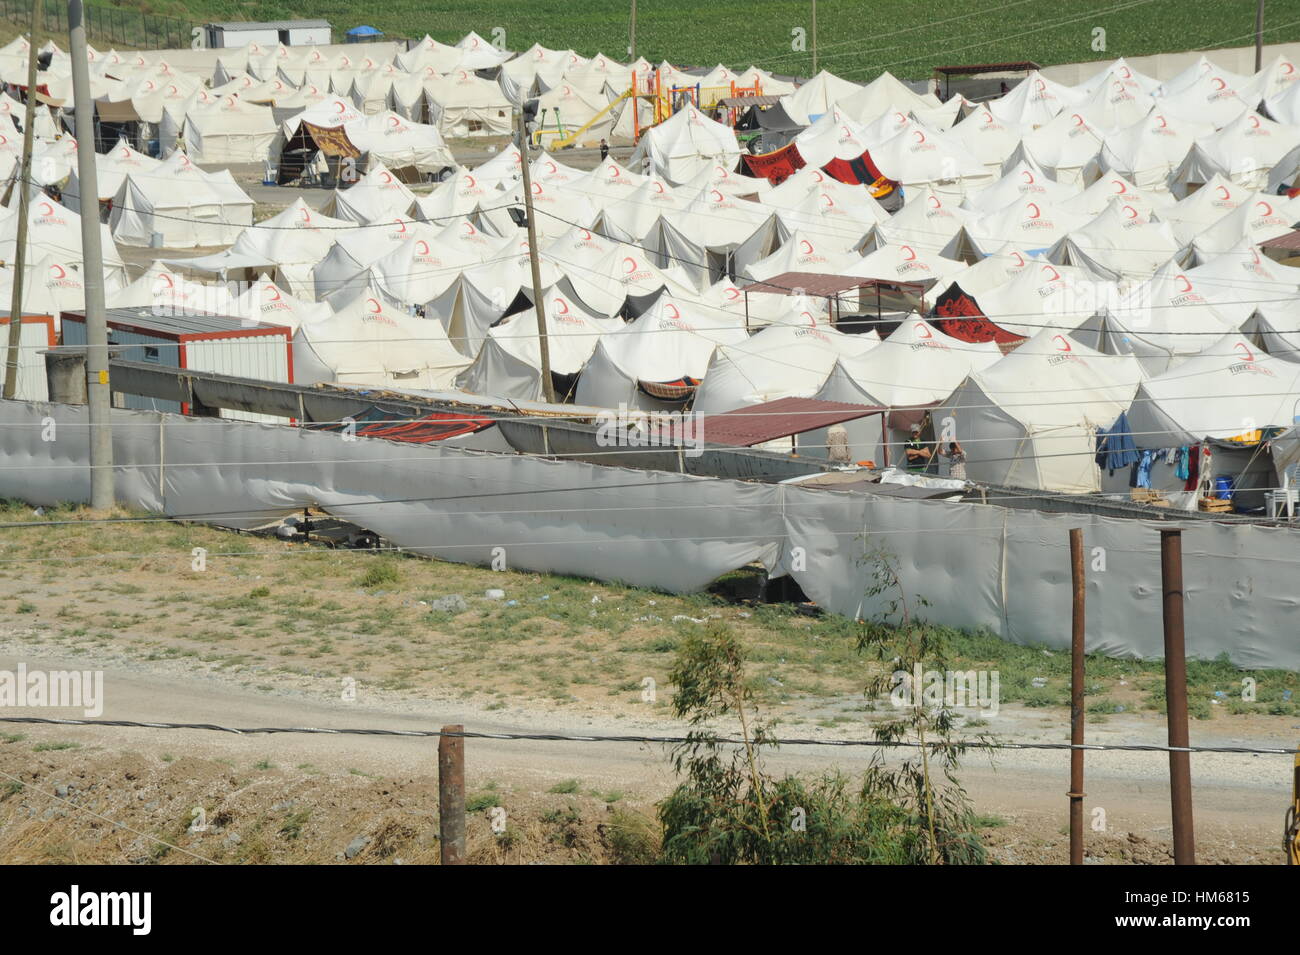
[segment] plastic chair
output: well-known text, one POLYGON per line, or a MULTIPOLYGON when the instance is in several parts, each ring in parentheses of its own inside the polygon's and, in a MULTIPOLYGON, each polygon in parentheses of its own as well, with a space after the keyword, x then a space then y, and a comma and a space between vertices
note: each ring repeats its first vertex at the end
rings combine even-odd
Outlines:
POLYGON ((1294 520, 1297 507, 1300 507, 1300 461, 1283 469, 1280 489, 1266 491, 1269 519, 1276 519, 1280 510, 1285 507, 1287 520, 1294 520))

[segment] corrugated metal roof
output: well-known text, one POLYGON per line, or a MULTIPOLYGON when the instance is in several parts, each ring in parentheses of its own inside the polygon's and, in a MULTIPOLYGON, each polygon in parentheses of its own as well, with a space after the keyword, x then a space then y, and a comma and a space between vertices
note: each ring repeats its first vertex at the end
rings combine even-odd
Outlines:
POLYGON ((1026 71, 1040 69, 1040 65, 1032 61, 993 63, 949 66, 939 66, 934 68, 934 73, 949 75, 973 75, 982 73, 1016 71, 1026 71))
POLYGON ((1300 229, 1281 236, 1259 243, 1261 248, 1269 249, 1300 250, 1300 229))
POLYGON ((722 98, 716 102, 718 106, 726 108, 741 108, 751 106, 774 106, 781 100, 781 96, 763 94, 765 95, 752 95, 722 98))
POLYGON ((332 25, 328 21, 321 19, 314 20, 302 20, 255 22, 247 21, 213 22, 206 25, 210 27, 232 32, 251 30, 294 29, 330 27, 332 25))
POLYGON ((696 437, 703 442, 741 447, 750 446, 882 412, 884 408, 841 402, 833 402, 807 398, 788 397, 698 419, 696 437))
POLYGON ((818 297, 829 297, 856 288, 871 288, 878 287, 924 289, 924 283, 884 282, 874 279, 825 273, 791 271, 770 277, 766 280, 745 286, 745 292, 759 292, 785 295, 802 294, 818 297))
MULTIPOLYGON (((208 314, 190 314, 174 316, 160 315, 148 308, 113 308, 106 310, 106 319, 109 324, 128 325, 171 336, 233 332, 244 331, 250 334, 264 333, 269 329, 286 327, 248 321, 237 317, 208 314)), ((64 313, 84 319, 83 310, 64 313)))

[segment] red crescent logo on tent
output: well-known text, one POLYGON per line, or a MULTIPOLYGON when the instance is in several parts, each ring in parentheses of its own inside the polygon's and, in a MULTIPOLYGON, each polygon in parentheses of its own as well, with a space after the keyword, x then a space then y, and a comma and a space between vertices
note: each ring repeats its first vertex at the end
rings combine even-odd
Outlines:
POLYGON ((1042 269, 1046 272, 1051 272, 1051 277, 1047 280, 1050 282, 1056 282, 1062 280, 1059 273, 1052 265, 1045 265, 1042 269))
POLYGON ((1041 210, 1037 204, 1032 202, 1027 204, 1026 208, 1032 210, 1032 211, 1028 218, 1037 219, 1041 217, 1041 210))
POLYGON ((389 117, 389 125, 396 128, 401 126, 401 122, 399 116, 393 115, 389 117))
POLYGON ((653 184, 658 194, 665 194, 664 186, 662 182, 655 180, 653 184))
POLYGON ((467 221, 462 224, 466 231, 465 233, 468 237, 476 234, 476 228, 469 222, 467 221))
POLYGON ((1125 194, 1127 190, 1125 183, 1121 180, 1113 180, 1112 184, 1116 187, 1114 191, 1117 195, 1125 194))
POLYGON ((391 184, 394 180, 390 173, 386 171, 382 172, 380 177, 384 184, 391 184))
POLYGON ((168 289, 174 288, 174 282, 171 276, 165 273, 159 275, 159 281, 165 284, 168 289))
POLYGON ((1132 75, 1131 71, 1126 67, 1121 67, 1122 75, 1123 79, 1131 79, 1132 75))
POLYGON ((167 88, 168 94, 175 97, 178 93, 177 87, 174 85, 169 85, 167 88))
POLYGON ((309 208, 304 206, 300 211, 300 217, 301 221, 306 222, 311 222, 311 216, 309 208))
POLYGON ((907 119, 906 115, 900 112, 896 112, 895 115, 897 118, 900 125, 907 123, 907 119))
POLYGON ((1254 362, 1256 359, 1253 352, 1245 342, 1236 342, 1233 348, 1240 349, 1244 354, 1244 360, 1248 362, 1254 362))
POLYGON ((1192 284, 1188 278, 1184 275, 1180 274, 1176 276, 1177 280, 1182 282, 1183 287, 1179 291, 1182 293, 1192 292, 1192 284))
POLYGON ((986 109, 983 115, 984 117, 984 124, 993 124, 995 120, 994 116, 986 109))
POLYGON ((937 196, 931 195, 928 200, 932 208, 937 209, 942 207, 942 204, 937 196))
POLYGON ((556 164, 552 161, 548 161, 547 165, 549 168, 549 173, 553 175, 558 172, 558 168, 556 164))
POLYGON ((904 254, 902 258, 906 261, 914 261, 916 258, 916 252, 909 246, 905 245, 900 247, 904 254))
POLYGON ((273 284, 264 285, 264 293, 268 296, 270 301, 279 301, 281 297, 279 289, 273 284))
POLYGON ((520 249, 524 252, 528 252, 530 248, 528 242, 525 240, 519 243, 520 249))
POLYGON ((727 289, 727 297, 734 300, 740 298, 742 293, 738 288, 732 287, 727 289))
POLYGON ((636 260, 630 257, 625 257, 623 261, 626 273, 630 274, 636 271, 637 265, 636 260))
POLYGON ((824 181, 824 178, 820 171, 815 171, 811 174, 814 181, 819 183, 824 181))
POLYGON ((1260 117, 1253 115, 1250 118, 1250 120, 1252 127, 1257 129, 1260 128, 1260 117))
POLYGON ((1220 194, 1220 197, 1225 200, 1230 200, 1231 196, 1230 192, 1226 187, 1221 185, 1217 189, 1220 194))
POLYGON ((715 170, 714 179, 716 180, 729 179, 729 174, 727 170, 720 166, 715 166, 715 170))
POLYGON ((922 144, 926 142, 926 138, 922 130, 915 130, 914 134, 917 144, 922 144))
POLYGON ((1284 62, 1282 65, 1282 70, 1285 75, 1289 75, 1295 72, 1295 68, 1293 64, 1289 62, 1284 62))
POLYGON ((1023 268, 1025 264, 1023 256, 1018 252, 1013 252, 1012 254, 1015 258, 1017 262, 1017 266, 1023 268))
POLYGON ((714 189, 715 190, 711 190, 711 196, 716 197, 713 201, 719 203, 723 202, 725 197, 718 190, 714 189))
POLYGON ((0 135, 0 145, 6 145, 8 141, 6 136, 0 135))
POLYGON ((245 76, 242 80, 243 85, 247 88, 249 88, 253 85, 251 77, 245 76))
POLYGON ((621 174, 619 167, 611 164, 609 168, 609 174, 610 178, 618 178, 621 174))
POLYGON ((153 81, 146 81, 145 88, 151 90, 155 88, 153 81))
POLYGON ((562 89, 562 93, 564 97, 569 97, 573 95, 571 88, 568 86, 564 86, 562 89))
POLYGON ((382 312, 382 308, 379 302, 373 298, 369 298, 366 300, 367 304, 367 311, 372 314, 378 314, 382 312))
POLYGON ((556 312, 557 315, 564 315, 568 314, 569 310, 568 304, 561 298, 558 297, 553 300, 557 307, 556 312))
POLYGON ((1215 85, 1215 90, 1222 90, 1226 88, 1226 81, 1221 78, 1217 77, 1212 81, 1215 85))
POLYGON ((926 339, 933 339, 933 333, 924 322, 917 322, 915 326, 916 329, 921 338, 926 339))
POLYGON ((801 240, 800 244, 803 252, 806 255, 810 255, 814 254, 814 248, 809 240, 801 240))
POLYGON ((593 238, 592 234, 589 230, 581 229, 584 241, 591 241, 593 238))
POLYGON ((430 255, 430 250, 426 241, 422 240, 417 240, 416 245, 416 255, 430 255))
POLYGON ((1025 181, 1026 184, 1034 184, 1035 178, 1031 171, 1026 169, 1027 170, 1022 170, 1022 177, 1025 181))
POLYGON ((1156 117, 1160 128, 1167 128, 1167 123, 1164 117, 1162 115, 1156 117))
POLYGON ((66 277, 66 272, 59 264, 53 264, 50 271, 55 273, 53 277, 56 280, 60 280, 66 277))
POLYGON ((670 310, 672 314, 670 316, 671 320, 676 320, 680 319, 680 313, 677 307, 671 303, 667 303, 665 307, 666 312, 670 310))
POLYGON ((54 211, 52 205, 47 202, 40 203, 41 215, 48 217, 53 215, 54 211))
POLYGON ((1080 114, 1073 114, 1072 118, 1074 121, 1074 125, 1080 127, 1085 126, 1085 122, 1083 118, 1080 114))
POLYGON ((815 327, 816 323, 815 319, 811 313, 806 311, 801 312, 801 317, 806 317, 808 321, 810 327, 815 327))
POLYGON ((474 177, 466 172, 465 177, 464 176, 468 188, 476 188, 476 181, 474 177))
POLYGON ((540 183, 532 183, 532 192, 536 195, 542 195, 543 190, 540 183))
POLYGON ((1035 89, 1041 92, 1046 90, 1046 85, 1044 79, 1038 79, 1035 84, 1035 89))
POLYGON ((334 101, 335 108, 337 113, 341 114, 345 112, 347 108, 343 101, 339 100, 334 101))
POLYGON ((1128 218, 1133 219, 1138 218, 1138 213, 1136 209, 1131 206, 1127 205, 1123 207, 1128 213, 1128 218))
POLYGON ((820 196, 824 204, 824 208, 829 209, 834 207, 834 203, 829 194, 823 193, 820 196))
POLYGON ((1052 340, 1055 342, 1059 342, 1058 350, 1067 353, 1072 351, 1072 346, 1068 340, 1062 335, 1054 335, 1052 340))
POLYGON ((1262 216, 1269 216, 1273 214, 1273 210, 1271 206, 1268 202, 1261 201, 1256 203, 1256 208, 1263 208, 1262 216))
POLYGON ((542 60, 545 58, 542 50, 538 49, 536 52, 536 60, 542 60))
POLYGON ((399 234, 405 234, 407 230, 405 223, 402 219, 396 219, 395 224, 397 225, 399 234))
POLYGON ((460 71, 461 81, 468 81, 468 73, 465 71, 460 71))

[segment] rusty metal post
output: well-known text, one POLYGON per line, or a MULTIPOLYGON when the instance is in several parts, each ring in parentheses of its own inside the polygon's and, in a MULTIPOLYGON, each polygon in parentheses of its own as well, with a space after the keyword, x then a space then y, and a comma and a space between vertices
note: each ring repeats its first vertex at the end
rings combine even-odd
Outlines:
POLYGON ((1169 753, 1170 780, 1174 859, 1176 865, 1195 865, 1195 857, 1190 765, 1187 696, 1181 530, 1161 530, 1161 559, 1163 602, 1163 625, 1167 708, 1168 746, 1184 750, 1169 753))
MULTIPOLYGON (((455 865, 464 864, 466 845, 465 799, 464 784, 464 737, 443 735, 439 738, 438 753, 439 816, 441 861, 442 865, 455 865)), ((442 734, 460 734, 465 730, 462 724, 442 726, 442 734)))
MULTIPOLYGON (((1084 662, 1085 640, 1085 606, 1086 584, 1084 572, 1083 543, 1083 530, 1076 528, 1069 531, 1073 591, 1072 598, 1072 617, 1071 722, 1071 744, 1076 747, 1084 744, 1085 715, 1084 692, 1085 670, 1084 662)), ((1083 842, 1084 754, 1082 749, 1071 749, 1069 805, 1070 841, 1070 865, 1083 865, 1083 842)))

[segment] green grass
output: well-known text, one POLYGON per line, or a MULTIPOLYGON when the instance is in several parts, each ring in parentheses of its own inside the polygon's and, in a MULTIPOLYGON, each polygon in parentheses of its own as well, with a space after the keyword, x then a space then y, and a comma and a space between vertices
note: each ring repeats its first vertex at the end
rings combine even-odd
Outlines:
MULTIPOLYGON (((936 65, 1031 60, 1046 65, 1251 43, 1255 4, 1188 5, 1184 0, 1116 0, 1063 4, 1049 0, 875 0, 818 0, 819 66, 852 80, 866 80, 886 69, 907 78, 926 78, 936 65), (1095 28, 1106 30, 1106 50, 1093 50, 1095 28)), ((118 0, 112 8, 173 16, 198 24, 214 20, 273 20, 321 17, 331 21, 337 41, 348 28, 365 22, 393 36, 421 37, 425 34, 452 44, 471 29, 492 41, 494 28, 504 29, 507 48, 521 52, 534 44, 627 59, 630 0, 448 0, 432 5, 420 0, 395 0, 370 9, 335 0, 118 0)), ((811 40, 811 4, 806 0, 711 0, 652 0, 638 6, 637 53, 655 63, 665 59, 680 65, 747 67, 750 63, 785 74, 811 75, 811 53, 792 51, 792 29, 803 28, 811 40)), ((1280 43, 1300 38, 1285 3, 1266 7, 1266 43, 1280 43)))

